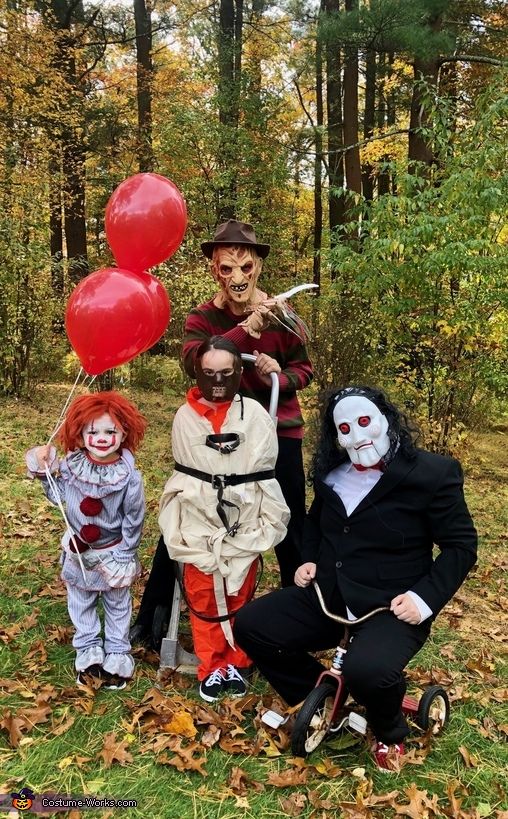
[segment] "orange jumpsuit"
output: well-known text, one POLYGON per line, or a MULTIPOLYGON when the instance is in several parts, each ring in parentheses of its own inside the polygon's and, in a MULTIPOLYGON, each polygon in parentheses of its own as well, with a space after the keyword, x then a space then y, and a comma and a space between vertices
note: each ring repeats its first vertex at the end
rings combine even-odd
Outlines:
MULTIPOLYGON (((236 535, 228 532, 217 515, 218 493, 210 482, 177 469, 167 481, 161 500, 159 523, 171 558, 183 564, 184 585, 189 604, 195 652, 199 658, 198 679, 203 680, 216 670, 231 665, 244 669, 252 662, 235 643, 229 618, 216 622, 205 621, 192 613, 192 609, 207 617, 222 616, 241 607, 253 595, 259 554, 275 546, 286 534, 289 512, 278 483, 274 477, 227 486, 223 501, 232 502, 238 512, 231 512, 231 520, 240 524, 236 535)), ((200 401, 200 390, 195 386, 188 391, 186 404, 177 411, 172 428, 172 449, 176 463, 208 474, 248 474, 273 471, 277 456, 276 426, 258 402, 236 395, 232 402, 216 402, 213 406, 200 401), (237 434, 240 444, 233 450, 223 454, 206 445, 208 434, 237 434)))

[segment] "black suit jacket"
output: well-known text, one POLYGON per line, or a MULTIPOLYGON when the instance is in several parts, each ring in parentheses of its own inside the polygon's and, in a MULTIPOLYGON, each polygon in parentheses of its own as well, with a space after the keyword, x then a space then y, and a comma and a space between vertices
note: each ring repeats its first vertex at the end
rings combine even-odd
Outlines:
POLYGON ((316 481, 314 499, 305 522, 303 545, 303 560, 317 563, 316 578, 331 609, 337 609, 337 589, 354 616, 361 616, 376 606, 389 605, 394 596, 412 589, 426 602, 435 616, 455 593, 476 561, 477 535, 464 498, 462 469, 455 459, 419 450, 413 460, 398 452, 375 486, 348 517, 342 502, 335 492, 321 480, 316 481), (437 556, 432 555, 434 543, 439 549, 437 556))

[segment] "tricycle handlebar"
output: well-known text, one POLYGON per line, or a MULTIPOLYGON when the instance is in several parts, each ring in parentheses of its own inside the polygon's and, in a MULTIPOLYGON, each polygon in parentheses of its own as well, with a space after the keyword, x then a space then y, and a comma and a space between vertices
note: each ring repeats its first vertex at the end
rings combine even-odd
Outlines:
POLYGON ((347 626, 360 624, 379 613, 390 610, 388 606, 377 608, 359 618, 350 620, 346 618, 344 618, 329 611, 326 605, 320 588, 317 582, 314 579, 313 583, 319 602, 323 611, 330 619, 347 626))

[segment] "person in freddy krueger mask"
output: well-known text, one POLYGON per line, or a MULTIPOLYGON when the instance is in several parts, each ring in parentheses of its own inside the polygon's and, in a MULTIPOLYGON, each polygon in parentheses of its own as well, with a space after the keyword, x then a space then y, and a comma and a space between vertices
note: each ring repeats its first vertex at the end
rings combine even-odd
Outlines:
MULTIPOLYGON (((183 346, 184 367, 188 375, 194 379, 196 353, 201 344, 214 335, 220 335, 234 343, 242 353, 255 354, 255 366, 244 365, 239 391, 242 395, 257 400, 266 410, 269 404, 271 388, 271 373, 277 373, 280 387, 277 430, 278 450, 275 473, 291 515, 286 536, 275 548, 282 586, 293 585, 295 571, 301 563, 300 549, 305 511, 305 477, 302 455, 304 424, 297 393, 312 381, 313 372, 306 346, 304 329, 296 332, 272 315, 274 301, 257 286, 263 263, 271 247, 258 241, 254 229, 250 224, 232 219, 218 226, 212 239, 201 244, 202 250, 211 263, 211 272, 220 288, 212 299, 192 309, 186 319, 183 346)), ((158 544, 137 617, 130 632, 132 641, 149 639, 154 612, 157 605, 170 605, 171 593, 167 578, 174 576, 162 536, 158 544)))

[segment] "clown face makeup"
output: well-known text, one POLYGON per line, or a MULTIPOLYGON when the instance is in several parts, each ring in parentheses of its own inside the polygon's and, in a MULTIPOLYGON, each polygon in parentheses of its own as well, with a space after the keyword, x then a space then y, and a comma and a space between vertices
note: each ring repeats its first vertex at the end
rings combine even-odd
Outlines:
POLYGON ((105 413, 99 417, 92 420, 82 429, 82 435, 85 448, 95 460, 106 463, 116 460, 116 454, 126 436, 124 431, 119 424, 115 423, 109 414, 105 413))
POLYGON ((222 289, 226 300, 233 311, 241 315, 252 300, 261 268, 261 260, 254 251, 242 246, 234 247, 226 246, 216 248, 213 255, 213 269, 214 275, 222 289))
POLYGON ((333 419, 337 430, 339 446, 346 449, 353 464, 358 464, 364 467, 371 467, 378 463, 386 454, 390 447, 390 441, 387 434, 389 425, 386 418, 372 401, 362 396, 347 396, 339 401, 333 410, 333 419))
POLYGON ((233 399, 239 388, 242 371, 232 354, 228 351, 212 349, 203 355, 200 361, 196 361, 196 381, 203 398, 211 402, 225 402, 233 399))

